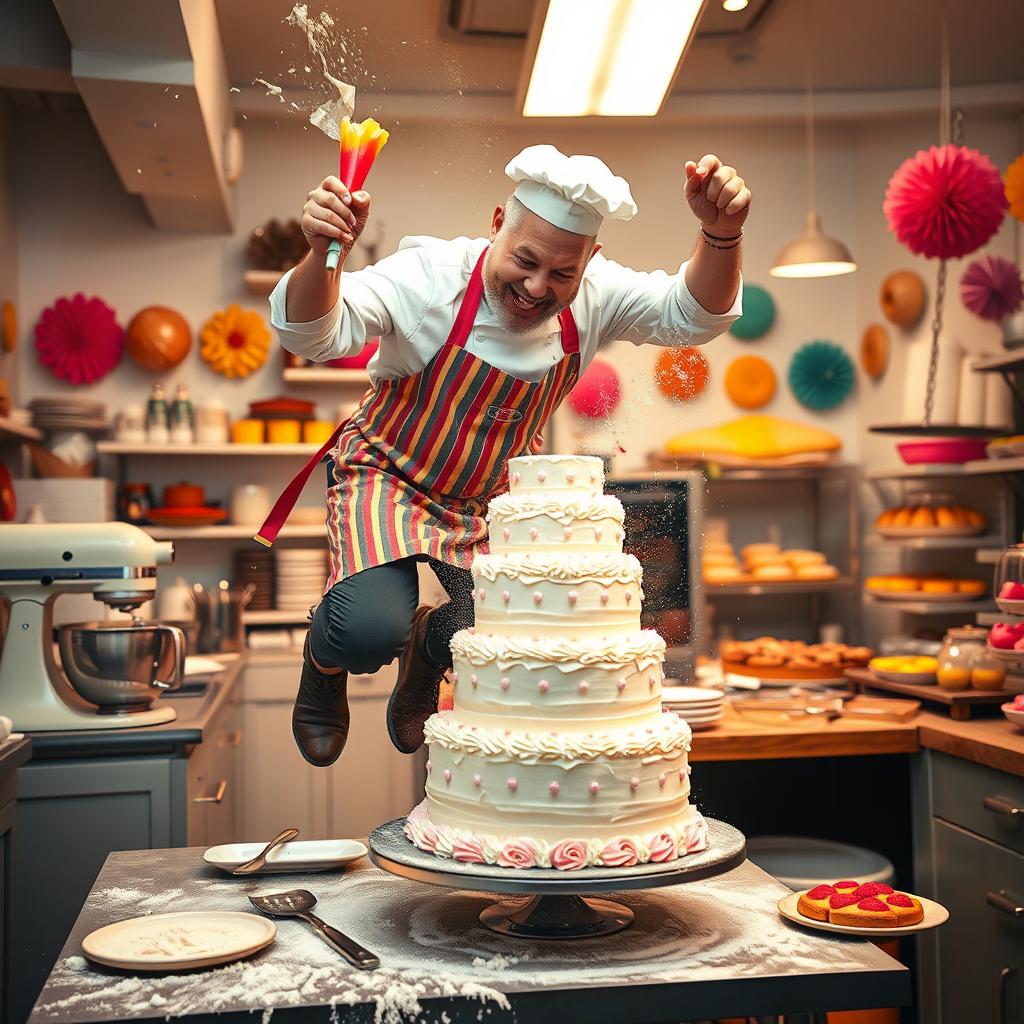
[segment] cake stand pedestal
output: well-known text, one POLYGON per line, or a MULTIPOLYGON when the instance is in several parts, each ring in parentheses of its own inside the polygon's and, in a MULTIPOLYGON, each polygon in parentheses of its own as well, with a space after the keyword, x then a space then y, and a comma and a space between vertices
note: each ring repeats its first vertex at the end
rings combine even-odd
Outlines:
POLYGON ((514 937, 549 939, 586 938, 611 934, 629 926, 635 917, 629 908, 605 899, 583 899, 584 895, 676 885, 708 878, 732 870, 746 859, 745 837, 737 829, 720 821, 708 818, 708 849, 663 864, 650 863, 628 868, 588 868, 571 871, 538 868, 516 869, 465 863, 423 852, 404 836, 404 817, 380 826, 369 835, 370 859, 377 866, 396 875, 434 885, 476 891, 515 894, 522 898, 493 904, 480 913, 480 922, 494 931, 514 937))

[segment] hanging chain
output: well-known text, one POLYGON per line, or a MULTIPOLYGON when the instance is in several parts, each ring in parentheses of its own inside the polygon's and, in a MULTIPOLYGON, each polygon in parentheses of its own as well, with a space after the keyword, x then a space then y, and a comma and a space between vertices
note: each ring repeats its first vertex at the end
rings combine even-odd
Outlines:
POLYGON ((932 419, 933 404, 939 357, 939 340, 943 325, 943 311, 945 295, 947 271, 947 265, 945 260, 940 262, 937 279, 934 316, 932 322, 932 335, 925 404, 924 426, 930 426, 932 419))

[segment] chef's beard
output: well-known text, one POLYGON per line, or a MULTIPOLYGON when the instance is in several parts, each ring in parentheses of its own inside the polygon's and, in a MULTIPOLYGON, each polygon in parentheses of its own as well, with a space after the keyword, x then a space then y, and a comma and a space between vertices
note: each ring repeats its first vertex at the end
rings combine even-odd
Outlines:
POLYGON ((488 305, 497 320, 499 327, 509 333, 523 335, 531 332, 545 321, 557 315, 568 306, 576 296, 578 288, 566 303, 560 305, 554 304, 549 300, 539 307, 536 316, 525 319, 516 317, 506 309, 504 294, 511 287, 499 278, 490 267, 490 254, 484 259, 483 278, 485 297, 488 305))

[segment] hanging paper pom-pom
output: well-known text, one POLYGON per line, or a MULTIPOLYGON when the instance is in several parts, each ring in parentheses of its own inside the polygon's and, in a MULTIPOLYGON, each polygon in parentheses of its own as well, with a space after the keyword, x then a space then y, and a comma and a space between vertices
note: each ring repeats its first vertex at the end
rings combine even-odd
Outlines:
POLYGON ((963 303, 975 315, 985 320, 1001 321, 1013 314, 1024 301, 1024 284, 1016 264, 1004 258, 991 255, 985 255, 973 261, 966 269, 960 279, 960 292, 963 303))
POLYGON ((806 344, 795 354, 789 368, 788 379, 790 387, 797 399, 808 408, 820 411, 837 407, 853 390, 855 373, 852 360, 842 348, 829 342, 817 340, 806 344))
POLYGON ((904 270, 889 274, 883 283, 880 295, 880 305, 883 313, 889 321, 901 327, 908 328, 917 323, 923 313, 926 295, 924 281, 914 271, 904 270))
POLYGON ((872 324, 865 331, 861 339, 860 361, 863 370, 874 379, 879 379, 884 373, 888 363, 889 355, 889 335, 887 330, 879 324, 872 324))
POLYGON ((98 297, 87 298, 80 292, 69 299, 62 297, 52 306, 44 310, 35 328, 35 344, 40 362, 56 376, 73 384, 89 384, 103 377, 118 365, 124 352, 124 331, 117 323, 115 311, 98 297))
POLYGON ((130 322, 126 330, 126 345, 129 356, 143 369, 155 373, 164 373, 182 362, 190 350, 192 342, 192 332, 187 322, 181 314, 171 308, 160 306, 149 306, 139 311, 130 322))
POLYGON ((766 405, 774 396, 776 389, 776 375, 771 365, 765 360, 756 356, 744 356, 736 359, 727 368, 724 380, 725 389, 728 396, 737 406, 746 409, 759 409, 766 405))
POLYGON ((664 396, 675 401, 689 401, 701 394, 707 386, 709 375, 709 366, 703 355, 696 348, 690 347, 665 349, 658 357, 655 369, 655 381, 664 396))
POLYGON ((568 399, 570 407, 578 416, 589 419, 600 419, 610 415, 619 403, 621 396, 621 385, 618 374, 612 366, 603 360, 595 358, 573 389, 568 399))
POLYGON ((242 309, 235 303, 220 311, 216 312, 204 326, 201 332, 201 355, 213 370, 229 378, 245 377, 265 363, 270 345, 270 335, 261 317, 255 311, 242 309))
POLYGON ((1003 183, 997 169, 983 153, 962 146, 946 145, 919 152, 900 166, 888 182, 883 207, 891 231, 915 254, 942 259, 960 258, 973 252, 986 243, 998 229, 1007 206, 1003 183))
POLYGON ((1019 220, 1024 221, 1024 153, 1008 166, 1004 179, 1004 192, 1009 205, 1009 212, 1019 220))
POLYGON ((729 330, 730 334, 742 340, 755 340, 767 333, 774 323, 775 315, 775 304, 769 292, 762 287, 752 284, 744 284, 743 293, 743 312, 740 318, 733 323, 729 330))

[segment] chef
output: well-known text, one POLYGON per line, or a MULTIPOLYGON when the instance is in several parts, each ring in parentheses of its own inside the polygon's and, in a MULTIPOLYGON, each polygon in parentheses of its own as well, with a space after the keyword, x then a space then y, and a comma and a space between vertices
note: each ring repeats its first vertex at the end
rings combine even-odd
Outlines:
MULTIPOLYGON (((357 353, 376 335, 381 345, 367 366, 372 386, 323 451, 328 463, 327 510, 331 575, 312 618, 292 721, 294 737, 304 757, 315 766, 330 766, 342 752, 349 729, 346 676, 373 672, 398 657, 398 678, 387 709, 387 729, 396 748, 410 754, 422 745, 424 720, 436 710, 440 680, 452 663, 448 644, 456 631, 473 623, 471 563, 476 550, 486 550, 488 500, 507 488, 507 459, 541 450, 541 430, 604 343, 618 339, 667 346, 702 345, 727 329, 741 312, 740 245, 752 195, 741 177, 713 154, 685 163, 684 197, 699 226, 695 249, 675 274, 637 272, 603 257, 598 235, 603 220, 630 220, 638 211, 627 183, 594 156, 565 156, 549 144, 525 148, 505 167, 515 190, 493 213, 488 238, 404 238, 395 254, 354 273, 339 272, 370 217, 370 196, 329 177, 309 193, 300 221, 312 252, 280 281, 271 296, 272 321, 286 350, 317 362, 357 353), (426 560, 449 597, 445 603, 418 607, 417 562, 426 560), (335 238, 342 246, 338 273, 325 270, 324 253, 335 238)), ((258 538, 270 544, 319 457, 314 457, 282 496, 258 538)))

